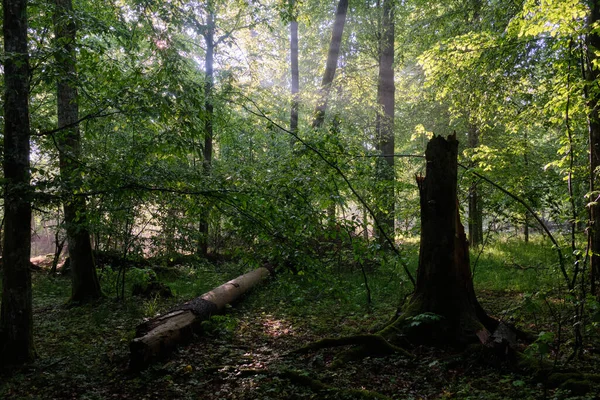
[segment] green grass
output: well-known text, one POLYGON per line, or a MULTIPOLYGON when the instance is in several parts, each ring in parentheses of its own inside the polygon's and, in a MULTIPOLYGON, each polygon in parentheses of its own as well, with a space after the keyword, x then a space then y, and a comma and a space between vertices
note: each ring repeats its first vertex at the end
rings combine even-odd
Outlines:
MULTIPOLYGON (((319 332, 343 330, 349 327, 339 321, 371 322, 361 326, 374 326, 390 318, 413 288, 400 264, 391 257, 366 274, 372 302, 368 305, 366 286, 360 269, 346 270, 335 268, 330 270, 306 272, 302 275, 282 274, 270 284, 268 292, 258 291, 249 298, 253 305, 279 311, 287 315, 314 321, 311 328, 319 332)), ((542 291, 553 291, 565 283, 557 265, 556 253, 545 239, 537 235, 528 243, 498 235, 484 247, 475 266, 474 275, 474 286, 485 304, 490 306, 492 312, 505 317, 511 316, 519 321, 529 317, 525 309, 523 299, 517 295, 542 291)), ((418 262, 418 242, 404 245, 403 255, 414 277, 418 262)), ((474 265, 480 249, 472 249, 470 262, 474 265)))
POLYGON ((550 242, 539 236, 534 237, 529 243, 525 243, 521 240, 505 238, 501 236, 495 238, 485 246, 478 259, 479 249, 471 249, 471 262, 474 273, 474 286, 479 290, 513 291, 522 292, 533 292, 543 288, 552 289, 564 284, 564 280, 558 268, 558 261, 556 252, 551 246, 550 242))

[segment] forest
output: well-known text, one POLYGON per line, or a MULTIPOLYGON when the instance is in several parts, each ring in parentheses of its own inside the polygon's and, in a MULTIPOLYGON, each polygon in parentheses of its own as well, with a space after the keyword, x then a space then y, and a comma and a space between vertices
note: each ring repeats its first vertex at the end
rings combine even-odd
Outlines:
POLYGON ((593 0, 51 0, 2 0, 1 123, 0 399, 600 399, 600 2, 593 0))

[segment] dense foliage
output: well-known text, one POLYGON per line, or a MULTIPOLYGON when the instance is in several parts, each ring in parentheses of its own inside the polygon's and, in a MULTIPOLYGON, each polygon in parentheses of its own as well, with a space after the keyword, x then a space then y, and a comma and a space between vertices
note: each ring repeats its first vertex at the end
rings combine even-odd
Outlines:
MULTIPOLYGON (((298 249, 297 242, 316 238, 329 221, 322 213, 334 205, 339 223, 363 222, 352 231, 377 230, 368 209, 377 210, 376 177, 377 141, 375 127, 380 12, 374 5, 351 8, 323 129, 310 128, 332 20, 333 5, 306 2, 295 5, 300 25, 300 128, 297 134, 287 131, 290 106, 286 7, 280 4, 209 3, 77 3, 72 17, 77 26, 77 74, 83 150, 78 163, 83 182, 80 191, 90 205, 90 226, 97 249, 142 254, 193 252, 199 239, 198 222, 206 208, 211 209, 210 247, 267 246, 274 239, 298 249), (215 66, 214 89, 207 93, 203 64, 208 15, 214 15, 215 66), (212 118, 214 149, 210 176, 203 172, 206 118, 212 118), (207 97, 215 114, 207 116, 207 97)), ((585 29, 586 5, 538 8, 533 4, 457 2, 432 7, 417 1, 396 6, 397 106, 395 122, 396 154, 397 235, 411 234, 417 226, 414 175, 423 169, 421 158, 428 136, 457 131, 465 148, 462 163, 523 198, 550 225, 566 232, 574 211, 581 229, 586 220, 586 110, 582 94, 583 80, 578 52, 585 29), (474 148, 468 145, 466 131, 476 124, 481 142, 474 148), (573 23, 562 23, 562 7, 571 11, 573 23), (568 178, 576 208, 570 211, 568 178)), ((52 54, 61 51, 48 30, 53 12, 34 2, 30 43, 34 66, 32 113, 35 139, 34 170, 38 219, 61 221, 55 213, 61 201, 57 164, 54 78, 58 72, 52 54)), ((490 229, 526 223, 524 208, 488 185, 481 188, 490 229)), ((466 170, 461 193, 466 193, 471 176, 466 170)))

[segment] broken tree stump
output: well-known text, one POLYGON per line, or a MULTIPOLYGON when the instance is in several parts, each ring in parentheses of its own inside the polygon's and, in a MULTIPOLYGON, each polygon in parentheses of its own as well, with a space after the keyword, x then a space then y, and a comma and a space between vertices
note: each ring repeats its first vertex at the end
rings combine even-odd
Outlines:
POLYGON ((447 138, 435 135, 429 142, 426 149, 426 176, 416 176, 420 197, 421 231, 419 257, 415 290, 408 304, 404 307, 402 317, 379 333, 393 342, 396 330, 403 332, 396 340, 409 338, 410 343, 442 345, 458 345, 462 346, 472 343, 486 343, 498 326, 498 321, 488 315, 479 303, 475 294, 470 266, 468 242, 460 217, 457 198, 457 170, 458 142, 454 133, 447 138))
POLYGON ((228 304, 236 300, 243 294, 263 280, 270 273, 267 268, 262 267, 238 277, 200 296, 181 305, 165 314, 158 316, 139 325, 136 329, 136 336, 130 343, 130 368, 135 369, 141 369, 154 360, 169 353, 175 346, 190 339, 194 332, 198 330, 202 321, 206 320, 223 309, 228 304))

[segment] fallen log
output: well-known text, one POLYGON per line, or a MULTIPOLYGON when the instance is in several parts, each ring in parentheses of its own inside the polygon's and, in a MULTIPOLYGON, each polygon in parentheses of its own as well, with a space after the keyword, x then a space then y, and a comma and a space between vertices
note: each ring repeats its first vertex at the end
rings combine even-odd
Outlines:
POLYGON ((193 333, 198 331, 201 323, 220 311, 228 304, 234 301, 265 278, 270 273, 267 268, 262 267, 238 277, 206 293, 199 297, 187 302, 164 314, 140 324, 136 329, 136 336, 130 343, 130 368, 135 369, 143 368, 156 359, 168 354, 175 346, 188 340, 192 337, 193 333))

